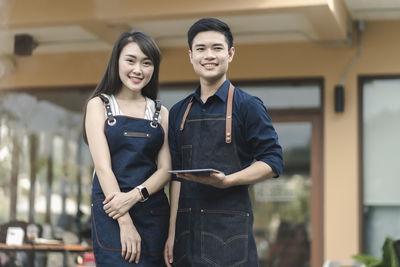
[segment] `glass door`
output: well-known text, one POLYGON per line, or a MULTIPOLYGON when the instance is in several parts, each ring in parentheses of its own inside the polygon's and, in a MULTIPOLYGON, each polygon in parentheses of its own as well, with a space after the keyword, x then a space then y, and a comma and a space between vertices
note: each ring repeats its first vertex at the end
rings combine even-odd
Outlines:
POLYGON ((322 266, 322 187, 320 171, 320 148, 321 135, 319 117, 315 115, 297 115, 287 116, 275 115, 272 116, 283 150, 285 165, 282 175, 277 179, 268 179, 251 187, 254 215, 254 229, 259 257, 260 267, 293 267, 322 266))

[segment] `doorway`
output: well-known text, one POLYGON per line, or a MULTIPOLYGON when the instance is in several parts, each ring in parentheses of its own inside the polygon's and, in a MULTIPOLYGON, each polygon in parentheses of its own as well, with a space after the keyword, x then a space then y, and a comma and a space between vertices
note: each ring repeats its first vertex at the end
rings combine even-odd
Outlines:
POLYGON ((320 267, 323 262, 323 192, 322 169, 322 141, 321 118, 319 111, 315 110, 300 110, 298 111, 274 111, 270 112, 276 130, 279 136, 279 141, 283 148, 285 166, 282 175, 277 179, 269 179, 251 187, 254 215, 254 229, 259 257, 260 267, 286 267, 290 266, 303 267, 320 267))

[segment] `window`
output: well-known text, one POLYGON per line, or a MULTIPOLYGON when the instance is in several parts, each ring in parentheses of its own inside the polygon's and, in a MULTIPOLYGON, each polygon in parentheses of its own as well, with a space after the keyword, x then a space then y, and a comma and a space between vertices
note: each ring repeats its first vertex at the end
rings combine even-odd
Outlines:
POLYGON ((70 231, 77 234, 80 229, 90 228, 90 205, 92 170, 92 163, 88 148, 82 138, 82 129, 83 105, 91 90, 70 88, 59 88, 50 90, 32 90, 0 92, 0 225, 15 220, 38 223, 43 226, 48 224, 53 231, 47 238, 62 237, 63 231, 70 231))
POLYGON ((364 219, 364 244, 365 252, 369 253, 377 257, 381 257, 381 248, 386 237, 390 237, 394 239, 400 238, 400 196, 399 192, 400 184, 400 179, 399 175, 400 171, 399 157, 400 145, 400 79, 369 79, 367 80, 362 80, 362 107, 363 151, 362 155, 363 159, 363 197, 364 219))

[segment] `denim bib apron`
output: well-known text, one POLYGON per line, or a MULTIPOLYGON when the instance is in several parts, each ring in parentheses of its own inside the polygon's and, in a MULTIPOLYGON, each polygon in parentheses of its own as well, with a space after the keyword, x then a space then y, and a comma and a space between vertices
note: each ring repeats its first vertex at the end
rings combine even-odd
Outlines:
MULTIPOLYGON (((130 263, 121 257, 121 246, 119 226, 117 221, 112 219, 105 213, 102 203, 105 197, 99 183, 97 175, 95 173, 92 190, 92 234, 93 246, 97 267, 114 267, 130 266, 155 267, 164 266, 162 254, 168 231, 169 217, 169 204, 163 189, 151 195, 147 201, 137 203, 130 209, 129 213, 136 228, 142 239, 141 248, 141 254, 139 264, 130 263)), ((164 140, 164 132, 158 121, 161 104, 157 102, 153 121, 125 116, 114 116, 111 111, 110 103, 108 98, 101 96, 106 108, 107 118, 105 125, 105 132, 110 152, 112 169, 122 192, 127 192, 141 184, 157 170, 156 158, 164 140)))
MULTIPOLYGON (((197 267, 206 266, 223 267, 232 266, 249 267, 258 266, 257 253, 252 229, 253 215, 247 185, 230 187, 226 189, 220 189, 210 186, 184 180, 181 184, 181 189, 176 226, 176 235, 174 249, 174 266, 185 267, 193 266, 197 267)), ((182 169, 213 168, 223 172, 227 175, 242 169, 236 149, 234 137, 231 132, 232 116, 232 103, 234 92, 234 87, 230 85, 228 97, 226 114, 209 114, 188 116, 192 101, 188 105, 181 124, 182 156, 182 169)))

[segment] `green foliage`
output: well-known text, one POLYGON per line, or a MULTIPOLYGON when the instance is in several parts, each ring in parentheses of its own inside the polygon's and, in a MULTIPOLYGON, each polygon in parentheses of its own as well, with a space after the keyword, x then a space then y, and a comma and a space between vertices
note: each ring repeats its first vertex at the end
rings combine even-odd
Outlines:
POLYGON ((386 238, 386 239, 382 248, 383 256, 382 260, 379 260, 369 255, 365 254, 358 254, 353 256, 354 259, 360 262, 365 264, 368 267, 400 267, 400 264, 395 251, 393 241, 391 238, 386 238))

